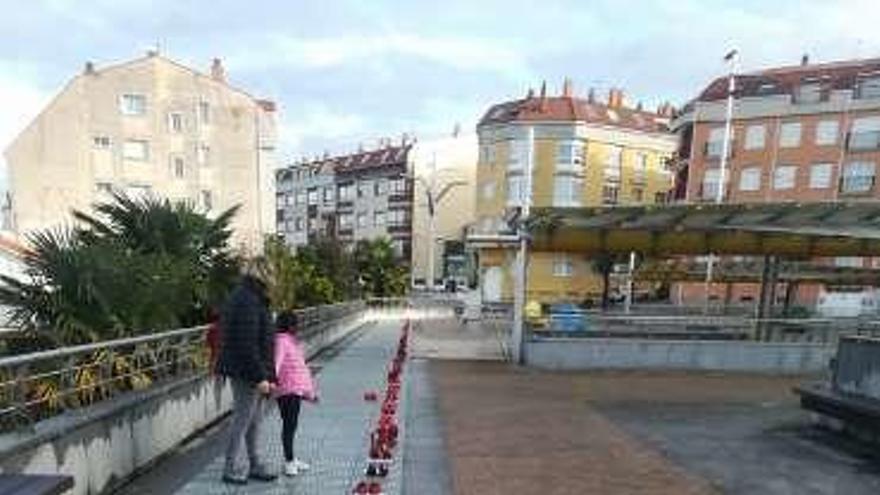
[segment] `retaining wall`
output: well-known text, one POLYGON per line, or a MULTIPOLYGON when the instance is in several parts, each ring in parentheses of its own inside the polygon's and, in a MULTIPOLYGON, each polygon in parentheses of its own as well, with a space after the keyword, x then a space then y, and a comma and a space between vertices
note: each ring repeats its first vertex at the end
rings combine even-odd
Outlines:
POLYGON ((527 342, 524 349, 526 364, 537 368, 556 370, 644 369, 749 372, 779 374, 805 374, 826 371, 835 350, 834 345, 819 343, 778 343, 746 341, 689 341, 634 339, 574 338, 554 338, 527 342))

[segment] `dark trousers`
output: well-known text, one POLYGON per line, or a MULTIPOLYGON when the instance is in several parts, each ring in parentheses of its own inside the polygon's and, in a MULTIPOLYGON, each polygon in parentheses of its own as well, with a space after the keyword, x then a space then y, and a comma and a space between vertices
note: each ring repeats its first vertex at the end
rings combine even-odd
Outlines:
POLYGON ((279 396, 277 400, 282 422, 282 442, 285 460, 289 462, 294 460, 293 444, 299 417, 301 402, 301 397, 294 395, 279 396))

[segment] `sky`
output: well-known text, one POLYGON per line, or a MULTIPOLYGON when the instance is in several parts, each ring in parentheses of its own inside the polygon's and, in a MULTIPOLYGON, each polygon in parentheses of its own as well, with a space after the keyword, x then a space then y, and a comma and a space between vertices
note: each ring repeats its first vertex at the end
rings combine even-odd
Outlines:
MULTIPOLYGON (((743 71, 798 63, 805 52, 814 62, 880 56, 880 31, 876 27, 880 4, 874 0, 572 0, 467 0, 461 1, 311 0, 0 0, 0 148, 4 148, 88 59, 100 65, 136 58, 157 46, 164 55, 207 72, 212 57, 222 58, 232 84, 279 103, 280 161, 284 163, 325 152, 340 153, 375 144, 378 139, 407 133, 425 138, 450 133, 456 124, 469 131, 489 105, 522 96, 546 80, 549 92, 559 92, 564 78, 569 76, 581 95, 593 86, 601 96, 611 87, 623 87, 629 102, 652 108, 666 100, 681 106, 714 77, 725 72, 722 56, 732 48, 739 49, 743 71)), ((5 172, 0 174, 0 189, 5 182, 5 172)))

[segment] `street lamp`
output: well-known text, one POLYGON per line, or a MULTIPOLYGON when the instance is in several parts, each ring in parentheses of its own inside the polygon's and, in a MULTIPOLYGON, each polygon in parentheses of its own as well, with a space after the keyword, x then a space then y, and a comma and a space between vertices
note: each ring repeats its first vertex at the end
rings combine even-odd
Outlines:
MULTIPOLYGON (((736 86, 736 76, 738 60, 738 49, 733 49, 725 55, 724 61, 728 63, 729 68, 728 81, 728 90, 726 106, 724 134, 722 144, 722 151, 719 169, 718 185, 715 200, 715 204, 721 204, 724 200, 725 185, 727 173, 728 159, 730 152, 731 141, 734 98, 736 86)), ((707 262, 707 267, 705 287, 705 303, 707 312, 709 307, 710 294, 715 257, 710 253, 707 262)))
MULTIPOLYGON (((426 198, 429 224, 428 260, 428 279, 426 282, 429 288, 434 289, 434 281, 435 267, 434 254, 436 238, 436 217, 437 207, 442 201, 455 187, 468 185, 468 182, 464 180, 453 180, 444 185, 437 191, 434 183, 434 173, 432 173, 432 179, 430 182, 421 176, 411 175, 410 178, 421 183, 424 189, 426 198)), ((436 173, 436 156, 433 163, 434 171, 436 173)))

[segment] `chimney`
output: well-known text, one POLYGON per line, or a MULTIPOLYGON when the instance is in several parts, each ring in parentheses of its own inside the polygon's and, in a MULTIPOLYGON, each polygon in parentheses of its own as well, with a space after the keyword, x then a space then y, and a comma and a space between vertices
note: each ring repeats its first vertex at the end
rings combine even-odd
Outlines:
POLYGON ((539 111, 547 111, 547 103, 546 84, 546 80, 541 82, 542 84, 540 92, 540 96, 539 111))
POLYGON ((809 54, 806 53, 802 55, 801 62, 801 66, 805 66, 809 65, 809 54))
POLYGON ((624 95, 622 90, 617 88, 613 88, 609 90, 608 102, 607 105, 610 108, 622 108, 624 95))
POLYGON ((88 60, 85 64, 84 69, 84 74, 89 75, 93 75, 95 72, 95 67, 93 62, 88 60))
POLYGON ((211 76, 215 81, 222 82, 226 83, 226 73, 221 61, 219 58, 214 58, 212 62, 211 69, 211 76))
POLYGON ((640 101, 639 101, 636 106, 635 110, 638 112, 642 112, 643 110, 643 103, 640 101))
POLYGON ((573 84, 570 78, 566 77, 563 83, 562 96, 568 98, 573 98, 573 84))
POLYGON ((587 100, 589 104, 594 104, 596 101, 595 89, 591 87, 588 92, 587 100))
POLYGON ((151 50, 147 50, 146 55, 148 57, 156 57, 158 54, 158 50, 154 49, 149 49, 151 50))
POLYGON ((529 99, 533 99, 535 95, 534 90, 533 88, 529 88, 527 92, 526 99, 531 100, 529 99))

